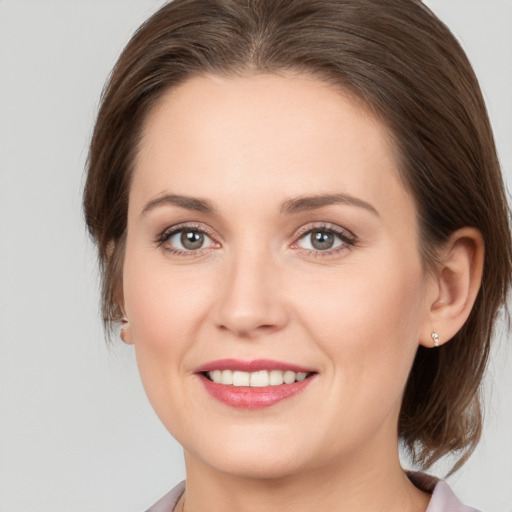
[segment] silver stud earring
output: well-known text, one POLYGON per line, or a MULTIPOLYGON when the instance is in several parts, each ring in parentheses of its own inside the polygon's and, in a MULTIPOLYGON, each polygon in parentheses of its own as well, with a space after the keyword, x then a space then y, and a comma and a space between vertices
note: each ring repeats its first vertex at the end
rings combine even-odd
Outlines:
POLYGON ((437 347, 439 347, 439 336, 434 330, 431 334, 431 336, 434 342, 434 346, 437 347))

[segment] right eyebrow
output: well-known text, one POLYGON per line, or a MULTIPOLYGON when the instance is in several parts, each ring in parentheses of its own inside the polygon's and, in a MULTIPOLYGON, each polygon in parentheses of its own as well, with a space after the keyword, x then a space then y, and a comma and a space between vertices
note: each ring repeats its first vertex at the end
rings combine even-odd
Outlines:
POLYGON ((209 201, 203 199, 180 195, 172 194, 163 194, 149 201, 144 207, 140 215, 142 216, 159 206, 166 205, 171 205, 186 209, 203 213, 215 215, 216 211, 213 206, 209 201))
POLYGON ((379 214, 375 207, 369 203, 359 198, 346 194, 339 193, 337 194, 322 194, 306 196, 302 196, 288 200, 282 206, 281 213, 287 215, 297 213, 303 211, 317 209, 326 206, 336 204, 345 204, 358 207, 365 209, 378 217, 379 214))

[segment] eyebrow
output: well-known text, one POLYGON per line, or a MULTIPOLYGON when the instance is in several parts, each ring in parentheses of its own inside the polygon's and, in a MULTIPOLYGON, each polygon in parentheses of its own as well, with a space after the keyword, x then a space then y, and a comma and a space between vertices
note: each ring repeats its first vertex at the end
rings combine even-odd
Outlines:
MULTIPOLYGON (((282 205, 280 211, 281 215, 289 215, 304 211, 317 209, 326 206, 337 204, 342 204, 364 208, 378 217, 379 215, 378 211, 369 203, 363 200, 347 194, 326 194, 302 196, 285 201, 282 205)), ((173 205, 182 208, 206 214, 215 215, 217 214, 216 210, 208 200, 175 194, 164 194, 149 201, 141 212, 141 216, 154 209, 159 206, 166 205, 173 205)))
POLYGON ((141 213, 142 216, 159 206, 166 205, 174 205, 186 209, 202 213, 215 215, 216 211, 212 204, 207 200, 180 195, 172 194, 166 194, 157 197, 149 201, 145 206, 141 213))
POLYGON ((364 208, 378 217, 379 215, 378 211, 369 203, 363 200, 347 194, 326 194, 303 196, 286 201, 281 208, 281 214, 287 215, 309 210, 311 210, 335 204, 342 204, 364 208))

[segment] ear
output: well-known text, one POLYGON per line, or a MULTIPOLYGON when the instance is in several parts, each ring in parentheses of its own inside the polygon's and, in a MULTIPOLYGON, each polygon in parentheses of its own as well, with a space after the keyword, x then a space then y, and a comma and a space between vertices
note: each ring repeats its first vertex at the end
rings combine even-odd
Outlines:
POLYGON ((120 329, 120 333, 119 334, 122 341, 127 344, 133 344, 133 340, 131 334, 130 326, 128 321, 123 321, 120 329))
MULTIPOLYGON (((132 339, 130 326, 126 312, 122 280, 122 268, 117 269, 120 281, 116 286, 115 297, 116 309, 118 309, 122 315, 121 324, 117 332, 122 341, 127 344, 133 344, 133 339, 132 339)), ((112 241, 110 241, 107 246, 106 251, 108 259, 115 257, 115 251, 118 246, 112 241)))
POLYGON ((120 330, 118 331, 121 339, 124 343, 129 344, 133 344, 133 339, 131 333, 131 329, 129 321, 129 318, 126 313, 123 289, 122 284, 120 284, 118 291, 116 295, 116 301, 122 315, 120 330))
POLYGON ((121 296, 118 302, 120 308, 123 314, 121 321, 121 327, 120 325, 119 335, 123 342, 127 344, 133 344, 133 339, 131 334, 131 330, 129 320, 125 312, 124 298, 121 296))
POLYGON ((480 288, 482 278, 485 248, 483 238, 479 230, 467 227, 454 232, 447 242, 438 252, 438 264, 434 272, 427 305, 428 309, 428 320, 420 336, 420 344, 427 347, 434 347, 433 332, 438 333, 440 345, 450 340, 463 326, 470 314, 480 288))

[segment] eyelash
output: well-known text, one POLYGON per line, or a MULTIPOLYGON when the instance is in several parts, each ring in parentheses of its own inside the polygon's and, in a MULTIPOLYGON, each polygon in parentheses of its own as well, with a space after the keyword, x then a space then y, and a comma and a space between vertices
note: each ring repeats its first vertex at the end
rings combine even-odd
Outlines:
MULTIPOLYGON (((324 257, 335 256, 342 252, 346 251, 357 244, 357 240, 354 234, 347 230, 329 223, 318 223, 300 229, 293 237, 297 240, 291 245, 296 248, 299 241, 315 231, 321 231, 334 234, 342 242, 339 246, 332 250, 299 249, 304 255, 316 257, 324 257)), ((201 248, 197 250, 184 250, 172 247, 164 246, 173 236, 181 232, 186 231, 198 232, 207 236, 212 240, 212 246, 219 245, 215 240, 213 235, 210 230, 201 225, 195 224, 181 224, 166 230, 158 236, 156 242, 158 247, 162 247, 167 251, 176 256, 194 257, 198 257, 212 247, 201 248)))
POLYGON ((316 258, 321 257, 337 256, 341 253, 346 251, 357 244, 357 239, 355 235, 349 231, 345 229, 329 223, 316 223, 313 225, 309 225, 299 230, 293 237, 297 240, 292 245, 292 247, 296 247, 299 241, 308 235, 316 231, 321 231, 333 234, 338 237, 341 242, 340 246, 330 250, 300 249, 302 253, 316 258))
POLYGON ((214 242, 214 237, 210 231, 203 226, 195 224, 180 224, 164 231, 157 239, 157 243, 158 247, 163 247, 168 252, 176 256, 197 257, 201 255, 207 248, 195 250, 185 250, 164 246, 164 244, 177 234, 184 231, 189 231, 201 233, 207 236, 214 242))

